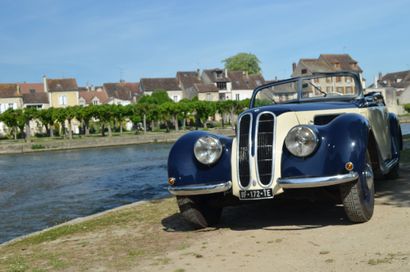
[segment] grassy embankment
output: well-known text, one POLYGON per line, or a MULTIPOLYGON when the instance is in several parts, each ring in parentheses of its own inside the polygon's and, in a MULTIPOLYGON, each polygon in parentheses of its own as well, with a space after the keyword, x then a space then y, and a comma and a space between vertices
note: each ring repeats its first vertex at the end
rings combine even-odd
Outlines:
MULTIPOLYGON (((141 204, 135 204, 108 212, 79 222, 74 222, 59 226, 5 245, 0 246, 0 271, 34 271, 32 272, 65 270, 78 271, 93 270, 103 266, 109 270, 119 270, 126 271, 136 267, 141 261, 150 260, 154 271, 156 266, 167 264, 170 260, 162 256, 169 250, 181 250, 189 248, 191 242, 201 234, 196 232, 174 232, 170 229, 164 230, 163 220, 181 220, 172 216, 178 211, 174 198, 170 198, 162 200, 149 202, 141 204)), ((401 153, 403 163, 410 163, 410 148, 401 153)), ((410 140, 410 136, 405 137, 407 144, 410 140)))
POLYGON ((69 223, 0 247, 0 271, 55 271, 69 269, 76 271, 82 271, 103 266, 113 271, 121 270, 126 271, 135 266, 142 260, 149 256, 153 260, 152 265, 155 271, 155 266, 167 263, 169 260, 160 256, 168 249, 183 249, 189 246, 190 237, 189 233, 171 233, 162 230, 161 220, 176 213, 177 209, 174 199, 169 198, 164 200, 147 202, 139 205, 134 205, 105 213, 94 218, 88 219, 78 223, 69 223))

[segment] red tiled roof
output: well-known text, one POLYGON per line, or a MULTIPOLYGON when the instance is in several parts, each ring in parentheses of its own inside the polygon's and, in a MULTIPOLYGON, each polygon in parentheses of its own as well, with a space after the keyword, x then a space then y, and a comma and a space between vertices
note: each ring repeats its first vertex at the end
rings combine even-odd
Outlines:
POLYGON ((180 87, 178 86, 176 78, 142 78, 140 81, 140 86, 143 91, 148 91, 163 90, 167 91, 174 90, 180 90, 180 87))
POLYGON ((75 78, 65 78, 63 79, 46 79, 48 92, 54 92, 73 91, 78 91, 78 86, 75 78))
POLYGON ((42 83, 18 83, 19 87, 20 85, 20 90, 21 94, 26 94, 35 92, 38 93, 44 92, 44 84, 42 83), (33 90, 35 91, 32 91, 33 90))
POLYGON ((48 94, 44 92, 40 92, 36 93, 25 93, 22 95, 24 104, 49 104, 49 101, 48 94))
POLYGON ((196 83, 198 84, 194 84, 194 88, 196 89, 198 93, 218 92, 218 89, 215 85, 211 83, 210 84, 196 83))
POLYGON ((16 84, 0 84, 0 98, 10 98, 21 97, 21 94, 18 89, 18 85, 16 84))
POLYGON ((104 91, 80 91, 79 93, 79 97, 84 99, 87 105, 88 104, 92 104, 92 100, 96 97, 100 102, 100 103, 104 104, 104 103, 108 102, 109 99, 107 94, 106 91, 102 90, 104 91))

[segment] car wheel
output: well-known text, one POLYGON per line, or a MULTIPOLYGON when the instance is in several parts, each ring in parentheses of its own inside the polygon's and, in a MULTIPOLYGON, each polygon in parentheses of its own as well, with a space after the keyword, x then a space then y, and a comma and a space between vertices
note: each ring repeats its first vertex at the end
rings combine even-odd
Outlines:
POLYGON ((374 176, 373 171, 371 165, 369 153, 367 151, 366 158, 365 168, 361 176, 356 182, 341 185, 340 189, 341 195, 342 200, 346 214, 349 220, 356 223, 360 223, 367 222, 372 217, 374 209, 374 176))
POLYGON ((194 225, 199 228, 205 228, 209 226, 213 226, 218 223, 222 212, 222 208, 213 206, 209 204, 206 198, 202 196, 178 196, 177 201, 180 211, 183 217, 188 221, 194 225))

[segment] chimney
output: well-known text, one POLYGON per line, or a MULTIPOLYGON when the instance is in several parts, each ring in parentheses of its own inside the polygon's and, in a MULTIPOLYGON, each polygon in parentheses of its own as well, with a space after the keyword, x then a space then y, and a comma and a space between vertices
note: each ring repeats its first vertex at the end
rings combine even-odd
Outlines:
POLYGON ((226 79, 227 77, 228 79, 228 70, 226 69, 224 69, 226 79))
POLYGON ((378 75, 378 80, 381 80, 382 78, 382 73, 380 71, 378 75))
POLYGON ((378 88, 378 76, 375 76, 374 81, 374 88, 378 88))
POLYGON ((200 69, 198 69, 200 68, 196 69, 197 75, 198 80, 201 80, 200 69))
POLYGON ((296 68, 296 64, 294 61, 292 64, 292 72, 295 72, 296 68))
POLYGON ((44 92, 48 93, 46 92, 48 92, 47 80, 47 76, 45 75, 43 75, 43 82, 44 92))

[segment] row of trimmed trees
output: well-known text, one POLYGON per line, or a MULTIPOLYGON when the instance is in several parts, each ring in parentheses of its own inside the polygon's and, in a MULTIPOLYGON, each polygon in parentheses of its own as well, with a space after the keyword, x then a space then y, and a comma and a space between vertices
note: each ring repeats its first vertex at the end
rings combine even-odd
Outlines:
POLYGON ((52 108, 37 110, 32 108, 18 109, 16 110, 10 109, 4 112, 0 115, 0 119, 9 129, 9 134, 16 140, 19 136, 25 138, 29 143, 31 135, 30 123, 34 120, 45 129, 47 136, 53 137, 56 130, 59 135, 73 139, 73 121, 80 124, 82 134, 86 135, 90 135, 90 125, 95 123, 99 125, 102 136, 106 133, 111 137, 113 128, 123 133, 125 123, 131 121, 135 128, 145 131, 148 129, 154 130, 162 126, 167 132, 171 129, 179 130, 181 126, 183 130, 188 126, 197 128, 207 126, 208 121, 215 118, 217 113, 220 117, 222 127, 225 127, 227 121, 233 126, 237 114, 244 110, 249 104, 249 100, 237 101, 232 100, 213 102, 193 100, 183 100, 177 103, 174 102, 170 99, 165 91, 159 91, 150 96, 144 96, 135 104, 131 104, 126 106, 105 104, 103 105, 92 105, 84 107, 77 106, 62 108, 52 108))

